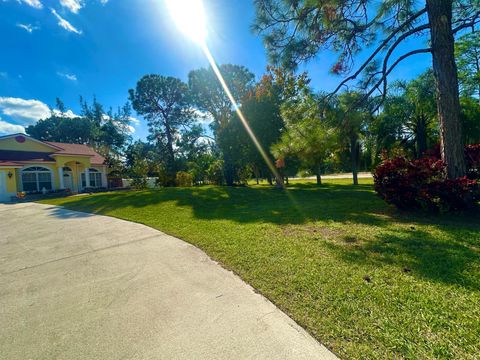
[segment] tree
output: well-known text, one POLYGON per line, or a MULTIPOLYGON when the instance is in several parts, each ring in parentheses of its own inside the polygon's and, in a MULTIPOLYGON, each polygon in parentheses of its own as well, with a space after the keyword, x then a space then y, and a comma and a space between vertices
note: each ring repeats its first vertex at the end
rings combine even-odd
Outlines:
POLYGON ((52 141, 69 143, 88 144, 94 145, 95 141, 95 134, 94 127, 90 119, 83 117, 73 118, 52 114, 51 116, 45 119, 39 120, 36 124, 26 127, 26 133, 37 139, 45 141, 52 141))
MULTIPOLYGON (((192 100, 200 111, 208 113, 213 118, 213 129, 215 134, 226 126, 231 116, 233 107, 227 95, 223 89, 212 67, 207 68, 201 68, 190 72, 188 76, 188 83, 192 96, 192 100)), ((253 89, 254 85, 255 75, 246 68, 242 66, 229 64, 224 64, 219 66, 220 71, 236 102, 240 105, 246 95, 253 89)))
POLYGON ((179 134, 180 128, 189 127, 195 117, 191 102, 188 86, 179 79, 171 77, 167 77, 159 75, 145 75, 138 81, 135 89, 129 90, 130 98, 134 110, 139 114, 144 116, 148 123, 150 135, 150 140, 155 141, 160 149, 164 148, 166 159, 166 169, 168 180, 166 185, 175 185, 176 172, 175 151, 174 147, 175 141, 179 134))
POLYGON ((358 185, 358 172, 360 161, 361 144, 362 136, 366 128, 372 117, 371 111, 365 103, 363 107, 354 107, 353 104, 357 104, 362 95, 360 92, 345 92, 331 98, 328 104, 322 104, 323 110, 326 114, 327 121, 337 128, 340 141, 344 141, 349 150, 353 180, 353 185, 358 185))
POLYGON ((257 17, 254 29, 265 34, 264 40, 272 60, 294 68, 298 63, 316 57, 318 52, 324 49, 334 50, 339 56, 332 69, 334 73, 349 74, 337 87, 334 93, 363 74, 365 77, 360 86, 366 94, 358 100, 363 101, 379 90, 384 97, 388 88, 387 83, 388 76, 401 61, 416 54, 430 53, 432 57, 436 88, 438 118, 440 122, 442 157, 447 165, 448 177, 453 178, 465 175, 465 164, 463 149, 457 74, 454 53, 454 35, 468 27, 472 27, 480 20, 480 2, 476 0, 426 0, 420 5, 415 1, 395 0, 385 1, 378 4, 362 0, 332 1, 288 0, 255 0, 257 17), (390 61, 396 50, 414 35, 429 33, 430 47, 420 49, 413 49, 397 57, 395 61, 390 61), (363 49, 372 49, 364 62, 353 72, 354 60, 363 49))
POLYGON ((322 112, 320 108, 318 99, 312 94, 308 93, 299 101, 289 101, 282 105, 282 117, 286 126, 282 132, 280 141, 272 146, 272 151, 278 159, 293 158, 297 158, 301 161, 303 168, 311 171, 316 175, 317 185, 321 185, 321 176, 325 160, 333 154, 338 142, 338 138, 335 129, 328 124, 322 117, 322 112))
MULTIPOLYGON (((231 186, 234 183, 236 170, 233 163, 236 155, 229 150, 228 139, 222 139, 223 136, 229 138, 233 129, 226 130, 233 115, 233 105, 221 85, 212 67, 193 70, 189 73, 189 86, 192 96, 193 102, 200 112, 206 113, 211 117, 213 121, 211 125, 217 145, 220 147, 224 161, 224 172, 227 185, 231 186)), ((244 98, 253 89, 255 77, 248 69, 242 66, 229 64, 224 64, 219 67, 221 73, 237 104, 241 105, 244 98)))
POLYGON ((458 68, 458 74, 461 93, 465 97, 476 97, 478 102, 480 103, 480 32, 473 32, 472 33, 466 34, 460 37, 457 41, 455 45, 456 60, 458 68))
POLYGON ((399 81, 395 83, 385 101, 382 113, 378 117, 376 130, 378 139, 380 143, 388 142, 390 138, 395 137, 400 140, 402 146, 411 148, 413 153, 414 157, 418 158, 422 156, 427 149, 435 144, 436 120, 435 92, 433 75, 431 71, 427 71, 417 78, 407 82, 403 81, 399 81), (390 134, 386 132, 387 128, 390 132, 390 134))
MULTIPOLYGON (((250 129, 254 133, 257 140, 264 151, 264 155, 250 137, 236 114, 234 116, 232 120, 238 127, 239 139, 243 146, 243 160, 245 164, 250 166, 255 172, 265 174, 268 179, 277 176, 277 173, 273 173, 266 162, 263 155, 267 157, 270 165, 274 163, 274 157, 269 150, 273 144, 279 141, 282 128, 283 128, 283 122, 280 111, 280 104, 276 96, 265 92, 258 91, 251 94, 244 102, 242 106, 242 111, 249 124, 250 129)), ((279 186, 281 183, 281 179, 276 179, 279 186)), ((257 89, 263 85, 258 84, 257 89)))
POLYGON ((70 112, 66 112, 64 103, 58 98, 56 99, 57 109, 52 110, 50 117, 40 120, 35 124, 27 127, 26 132, 30 135, 40 140, 73 143, 90 145, 105 157, 108 164, 113 165, 118 164, 120 156, 124 149, 125 144, 130 140, 130 129, 131 115, 130 104, 126 104, 114 113, 110 110, 109 113, 105 113, 101 104, 94 98, 92 105, 89 105, 82 97, 80 100, 82 111, 80 116, 74 115, 70 112))
POLYGON ((461 98, 462 112, 461 114, 463 125, 465 129, 465 144, 476 144, 480 143, 480 103, 472 98, 461 98))

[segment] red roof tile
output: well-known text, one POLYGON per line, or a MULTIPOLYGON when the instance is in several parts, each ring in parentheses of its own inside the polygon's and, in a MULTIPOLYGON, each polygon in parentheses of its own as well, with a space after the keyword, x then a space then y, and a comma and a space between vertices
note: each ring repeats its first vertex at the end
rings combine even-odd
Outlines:
POLYGON ((105 162, 105 158, 103 157, 88 146, 83 144, 74 144, 54 142, 44 141, 44 143, 60 148, 62 150, 55 151, 53 155, 59 154, 59 155, 63 154, 68 155, 78 155, 91 156, 90 160, 92 164, 100 165, 105 162))

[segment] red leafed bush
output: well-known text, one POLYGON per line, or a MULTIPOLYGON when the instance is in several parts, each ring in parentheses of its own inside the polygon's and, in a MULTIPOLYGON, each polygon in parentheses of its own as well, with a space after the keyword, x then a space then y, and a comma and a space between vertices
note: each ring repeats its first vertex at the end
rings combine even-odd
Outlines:
POLYGON ((471 145, 466 147, 465 152, 469 176, 450 180, 446 179, 446 171, 445 164, 432 152, 426 157, 420 159, 412 160, 401 157, 383 161, 376 169, 374 175, 375 189, 379 196, 387 202, 393 204, 402 209, 423 208, 433 211, 438 211, 442 212, 467 209, 474 206, 480 198, 479 178, 480 162, 480 145, 471 145))
POLYGON ((480 144, 473 145, 467 145, 465 148, 465 154, 467 170, 467 174, 468 178, 473 179, 480 179, 480 144))

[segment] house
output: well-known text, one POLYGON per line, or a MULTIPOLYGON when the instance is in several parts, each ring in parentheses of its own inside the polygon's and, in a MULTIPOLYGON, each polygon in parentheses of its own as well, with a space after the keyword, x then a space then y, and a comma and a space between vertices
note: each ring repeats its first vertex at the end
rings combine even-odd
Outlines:
POLYGON ((107 169, 104 158, 87 145, 41 141, 23 134, 14 134, 0 137, 0 201, 6 201, 19 192, 34 193, 67 189, 73 192, 81 192, 86 188, 98 188, 107 187, 107 169))

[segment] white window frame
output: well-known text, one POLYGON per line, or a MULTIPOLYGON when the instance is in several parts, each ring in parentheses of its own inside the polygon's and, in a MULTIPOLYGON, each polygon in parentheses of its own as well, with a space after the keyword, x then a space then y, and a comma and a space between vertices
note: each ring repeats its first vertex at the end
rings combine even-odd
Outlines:
POLYGON ((89 168, 82 172, 81 175, 81 181, 82 187, 83 189, 88 188, 99 188, 104 187, 103 182, 103 178, 102 173, 100 170, 93 168, 89 168), (89 176, 90 184, 86 184, 86 180, 85 173, 87 171, 89 172, 89 176), (95 185, 92 185, 92 181, 93 183, 95 185))
POLYGON ((44 187, 40 187, 40 185, 39 174, 43 174, 48 173, 50 176, 50 189, 45 189, 48 191, 53 191, 54 189, 54 178, 53 171, 50 169, 44 166, 38 165, 34 165, 23 168, 21 171, 20 177, 23 191, 32 192, 41 192, 43 188, 44 187), (24 173, 33 174, 35 174, 35 178, 36 190, 28 190, 28 191, 24 189, 24 179, 23 177, 24 173), (37 169, 35 170, 30 170, 32 169, 37 169), (41 170, 38 169, 43 169, 41 170))

